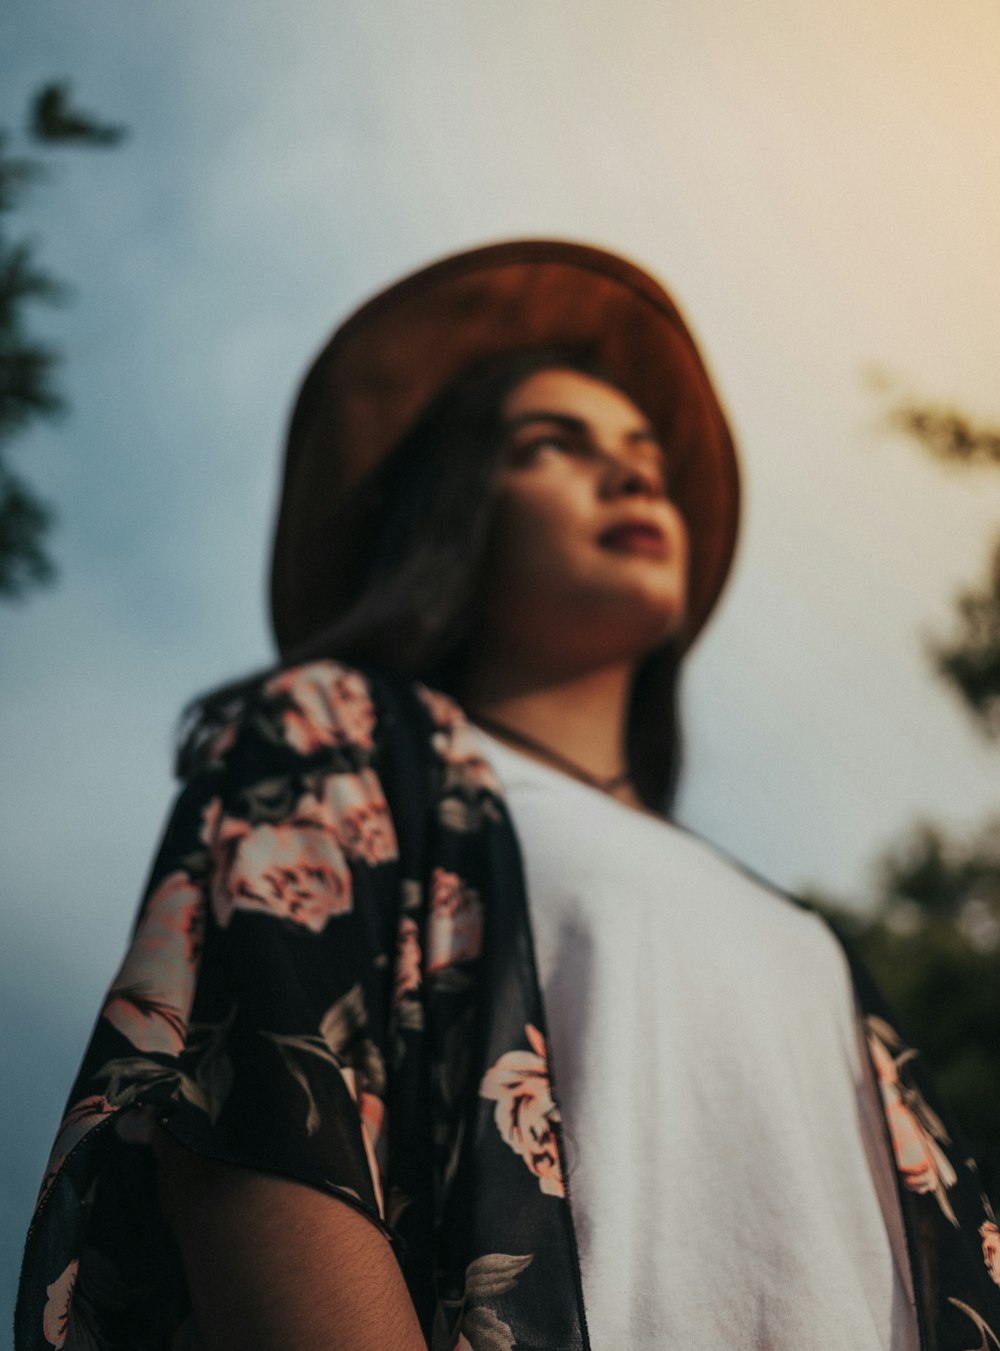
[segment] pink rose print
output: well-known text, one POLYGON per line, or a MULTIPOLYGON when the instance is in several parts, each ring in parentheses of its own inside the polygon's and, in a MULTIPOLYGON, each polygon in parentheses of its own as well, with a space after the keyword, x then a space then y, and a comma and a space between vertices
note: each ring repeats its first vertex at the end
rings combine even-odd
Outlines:
POLYGON ((979 1233, 982 1240, 983 1258, 990 1276, 996 1285, 1000 1285, 1000 1229, 995 1222, 988 1221, 979 1227, 979 1233))
POLYGON ((194 991, 197 959, 201 948, 204 921, 201 892, 182 870, 167 875, 150 897, 128 952, 110 990, 102 1015, 141 1051, 177 1054, 183 1048, 194 991))
POLYGON ((421 953, 418 924, 410 917, 405 915, 401 920, 397 940, 395 971, 396 975, 392 1006, 396 1008, 405 997, 419 989, 421 984, 421 953))
POLYGON ((284 697, 288 705, 282 712, 283 731, 290 745, 304 756, 326 746, 353 745, 363 749, 372 749, 375 714, 367 683, 361 674, 332 661, 318 661, 282 672, 265 685, 264 694, 284 697))
POLYGON ((68 1155, 92 1128, 119 1109, 102 1095, 91 1095, 74 1104, 60 1124, 35 1204, 36 1208, 44 1198, 68 1155))
POLYGON ((450 767, 453 777, 465 787, 487 791, 497 796, 502 796, 501 786, 491 766, 481 753, 472 728, 461 707, 451 697, 418 684, 417 691, 439 730, 432 737, 432 743, 437 753, 450 767))
POLYGON ((866 1021, 868 1044, 878 1080, 898 1170, 906 1187, 917 1193, 933 1193, 942 1211, 953 1224, 958 1224, 945 1191, 957 1181, 955 1170, 937 1142, 947 1142, 948 1138, 940 1121, 924 1101, 919 1091, 905 1083, 900 1076, 900 1068, 915 1053, 904 1045, 890 1025, 880 1018, 868 1017, 866 1021))
POLYGON ((212 911, 221 928, 227 927, 235 910, 257 911, 298 922, 314 932, 321 932, 331 917, 350 912, 354 900, 350 872, 335 831, 317 821, 315 808, 310 812, 308 798, 303 798, 290 817, 279 825, 263 824, 255 826, 240 818, 224 816, 219 799, 213 799, 204 812, 201 838, 210 847, 215 863, 212 887, 212 911))
POLYGON ((450 730, 466 720, 461 706, 450 696, 419 683, 416 688, 419 696, 430 714, 433 721, 439 728, 450 730))
POLYGON ((398 844, 389 810, 377 776, 373 770, 365 769, 356 774, 334 774, 327 777, 317 811, 317 822, 328 825, 335 834, 348 857, 359 859, 373 865, 398 858, 398 844))
POLYGON ((477 892, 464 884, 457 875, 436 866, 432 876, 427 938, 427 974, 431 975, 457 962, 470 960, 479 956, 482 948, 483 908, 477 892))
POLYGON ((47 1286, 48 1299, 43 1314, 43 1334, 47 1342, 56 1349, 64 1346, 68 1330, 70 1307, 80 1259, 73 1259, 56 1281, 47 1286))
POLYGON ((531 1172, 538 1177, 540 1189, 545 1194, 562 1197, 565 1192, 553 1123, 559 1122, 559 1114, 551 1095, 545 1042, 540 1032, 530 1024, 524 1029, 533 1051, 514 1050, 503 1054, 483 1077, 479 1091, 482 1097, 496 1101, 495 1122, 505 1143, 522 1158, 531 1172))

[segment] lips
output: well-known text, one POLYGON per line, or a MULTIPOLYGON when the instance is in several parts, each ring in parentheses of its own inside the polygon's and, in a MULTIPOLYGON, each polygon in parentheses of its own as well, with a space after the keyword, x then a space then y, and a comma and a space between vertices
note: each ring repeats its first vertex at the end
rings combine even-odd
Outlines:
POLYGON ((598 543, 617 552, 640 553, 659 558, 665 557, 667 553, 667 542, 664 532, 657 526, 647 521, 625 521, 603 532, 598 538, 598 543))

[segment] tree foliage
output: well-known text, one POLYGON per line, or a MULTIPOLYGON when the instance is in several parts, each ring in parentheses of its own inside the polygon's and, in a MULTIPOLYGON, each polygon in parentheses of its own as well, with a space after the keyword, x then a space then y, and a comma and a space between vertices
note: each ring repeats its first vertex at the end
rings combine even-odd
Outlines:
POLYGON ((117 145, 126 135, 124 127, 105 123, 73 106, 69 81, 47 83, 36 93, 32 102, 30 124, 32 134, 38 141, 59 142, 73 141, 93 146, 106 147, 117 145))
MULTIPOLYGON (((1000 1201, 1000 816, 995 816, 963 838, 931 822, 920 822, 876 860, 874 906, 862 914, 825 895, 807 897, 824 910, 869 966, 895 1010, 908 1039, 924 1052, 944 1093, 968 1133, 983 1169, 984 1183, 995 1201, 1000 1201)), ((929 643, 926 653, 933 670, 959 694, 977 729, 987 738, 1000 738, 1000 539, 994 546, 985 586, 964 591, 956 597, 956 631, 950 640, 929 643)), ((1000 467, 1000 428, 978 425, 958 409, 908 400, 893 409, 888 420, 937 460, 966 467, 1000 467)))
POLYGON ((976 424, 967 414, 952 406, 922 403, 907 399, 898 404, 890 411, 889 422, 899 430, 915 439, 924 449, 943 461, 968 465, 991 464, 1000 466, 1000 428, 976 424))
POLYGON ((919 823, 878 862, 876 901, 871 912, 849 911, 831 897, 813 893, 807 898, 824 911, 873 972, 896 1014, 906 1038, 923 1051, 943 1092, 969 1136, 982 1167, 985 1186, 993 1197, 1000 1200, 1000 816, 990 819, 963 841, 929 822, 919 823))
POLYGON ((979 589, 962 591, 956 599, 957 622, 955 637, 948 642, 929 644, 928 652, 938 672, 959 692, 981 731, 991 739, 1000 740, 1000 539, 995 545, 985 584, 979 589))
MULTIPOLYGON (((935 669, 960 696, 980 732, 992 739, 1000 738, 1000 537, 995 541, 985 583, 960 593, 955 602, 957 624, 953 638, 930 642, 926 652, 935 669)), ((896 404, 888 413, 888 425, 914 439, 925 452, 944 463, 967 467, 1000 467, 1000 426, 979 424, 955 406, 927 403, 906 399, 896 404)))
MULTIPOLYGON (((46 537, 54 521, 54 512, 9 465, 7 451, 12 440, 37 420, 61 413, 65 405, 56 380, 59 352, 31 336, 27 318, 28 307, 39 302, 56 303, 65 297, 65 287, 38 262, 36 241, 11 237, 7 221, 27 190, 45 176, 47 165, 35 154, 17 153, 10 130, 0 129, 0 598, 20 598, 31 586, 49 581, 56 572, 46 548, 46 537)), ((126 135, 122 127, 106 124, 73 106, 69 82, 46 83, 32 98, 28 112, 28 137, 33 144, 48 148, 58 143, 110 148, 126 135)))

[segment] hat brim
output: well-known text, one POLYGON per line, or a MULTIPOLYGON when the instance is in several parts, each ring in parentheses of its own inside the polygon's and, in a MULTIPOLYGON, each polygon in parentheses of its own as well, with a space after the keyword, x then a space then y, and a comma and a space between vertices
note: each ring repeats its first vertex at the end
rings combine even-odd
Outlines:
POLYGON ((356 492, 438 392, 471 367, 493 356, 551 346, 581 350, 599 363, 652 421, 672 463, 671 494, 685 518, 690 538, 688 598, 681 642, 687 649, 711 612, 730 568, 737 532, 740 490, 736 454, 727 421, 700 354, 673 301, 651 276, 621 257, 587 245, 553 240, 524 240, 491 245, 450 256, 399 281, 363 305, 335 331, 305 377, 294 408, 287 440, 282 496, 275 531, 271 576, 272 619, 280 652, 286 655, 331 624, 349 600, 351 564, 364 523, 350 507, 356 492))

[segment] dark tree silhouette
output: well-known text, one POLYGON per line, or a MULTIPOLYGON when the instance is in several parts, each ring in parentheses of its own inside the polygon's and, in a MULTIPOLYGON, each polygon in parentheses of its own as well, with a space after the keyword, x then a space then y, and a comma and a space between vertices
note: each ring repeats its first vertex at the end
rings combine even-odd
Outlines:
POLYGON ((943 1091, 969 1135, 983 1172, 984 1186, 996 1202, 1000 1197, 1000 816, 987 821, 963 841, 929 822, 919 823, 878 861, 875 906, 868 912, 849 911, 834 897, 813 893, 806 897, 827 914, 873 971, 899 1019, 900 1031, 925 1054, 943 1091))
POLYGON ((1000 739, 1000 539, 996 543, 985 586, 978 590, 963 591, 955 600, 958 622, 956 636, 948 643, 933 643, 927 649, 938 670, 960 694, 983 734, 992 739, 1000 739))
POLYGON ((1000 464, 1000 428, 976 425, 966 414, 954 407, 934 404, 920 404, 907 400, 896 405, 889 413, 890 424, 917 440, 923 448, 944 461, 971 465, 982 464, 1000 464))
MULTIPOLYGON (((855 945, 878 978, 913 1043, 921 1047, 970 1137, 982 1164, 985 1187, 1000 1202, 1000 814, 962 838, 930 822, 919 823, 876 861, 874 906, 864 914, 848 910, 831 896, 810 895, 855 945)), ((996 541, 985 587, 956 596, 956 632, 948 642, 932 641, 924 649, 933 669, 959 695, 983 737, 1000 739, 1000 540, 996 541)), ((890 410, 888 425, 907 434, 936 459, 956 466, 1000 469, 1000 428, 978 426, 960 410, 906 400, 890 410)))
MULTIPOLYGON (((63 410, 64 402, 55 379, 59 352, 33 338, 27 326, 26 309, 35 302, 57 302, 65 297, 65 287, 38 263, 34 241, 10 238, 4 220, 16 207, 26 190, 44 176, 46 166, 37 156, 12 152, 10 131, 0 129, 0 599, 20 598, 30 587, 51 580, 56 571, 45 547, 45 538, 54 520, 54 512, 6 462, 10 441, 40 418, 52 417, 63 410)), ((34 95, 29 110, 29 134, 33 142, 46 148, 58 143, 108 148, 121 142, 125 129, 104 123, 73 107, 69 82, 49 82, 34 95)))
POLYGON ((102 123, 94 117, 72 106, 70 83, 64 81, 50 83, 39 90, 33 100, 30 123, 32 135, 39 141, 75 141, 94 146, 115 146, 127 135, 124 127, 102 123))
MULTIPOLYGON (((989 738, 1000 738, 1000 540, 998 536, 984 585, 964 591, 956 598, 956 633, 950 640, 931 642, 926 650, 937 672, 959 693, 981 732, 989 738)), ((910 399, 898 403, 889 411, 888 424, 914 439, 927 452, 944 463, 967 467, 1000 467, 1000 426, 980 425, 954 406, 919 403, 910 399)))

